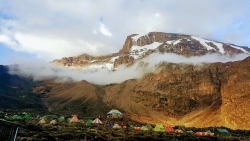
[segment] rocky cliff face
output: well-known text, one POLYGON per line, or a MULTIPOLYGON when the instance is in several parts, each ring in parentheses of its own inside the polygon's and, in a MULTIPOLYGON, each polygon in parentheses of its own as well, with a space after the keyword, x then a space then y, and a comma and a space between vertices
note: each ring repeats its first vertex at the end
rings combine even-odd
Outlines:
POLYGON ((245 128, 249 129, 250 122, 248 113, 250 100, 249 96, 250 88, 250 57, 242 61, 225 63, 206 64, 195 66, 194 65, 182 64, 164 63, 160 64, 161 71, 156 74, 150 74, 139 80, 130 80, 114 86, 109 86, 105 88, 107 93, 105 100, 133 115, 132 118, 139 121, 169 124, 184 124, 188 126, 194 126, 198 127, 209 126, 225 126, 233 128, 245 128))
POLYGON ((120 65, 125 65, 129 66, 134 64, 135 62, 144 58, 153 53, 158 53, 163 54, 168 53, 172 53, 180 55, 187 57, 196 56, 201 56, 207 54, 216 53, 224 55, 230 55, 230 56, 241 53, 245 53, 249 54, 250 49, 246 47, 240 47, 235 45, 224 43, 217 42, 208 40, 193 36, 187 35, 167 33, 157 32, 151 32, 145 35, 132 34, 128 36, 121 50, 117 53, 105 56, 96 57, 85 54, 75 57, 62 58, 61 60, 55 60, 51 63, 61 66, 66 66, 70 67, 74 69, 89 69, 95 71, 99 69, 106 69, 113 70, 120 65))
MULTIPOLYGON (((250 115, 246 113, 249 111, 250 104, 250 56, 244 60, 235 62, 222 63, 202 64, 197 65, 189 64, 179 64, 162 62, 156 66, 157 70, 155 73, 147 74, 141 79, 134 79, 128 80, 119 84, 111 84, 103 86, 97 86, 84 81, 70 84, 57 84, 53 86, 48 94, 48 98, 45 100, 47 105, 56 111, 63 111, 80 109, 102 109, 98 112, 104 114, 112 108, 117 108, 125 113, 125 115, 134 120, 141 122, 160 123, 164 124, 177 125, 182 124, 182 125, 199 127, 216 126, 224 126, 236 129, 250 129, 250 115), (106 109, 103 107, 110 107, 106 109), (67 107, 66 109, 62 107, 67 107)), ((81 110, 76 111, 81 112, 81 110)))

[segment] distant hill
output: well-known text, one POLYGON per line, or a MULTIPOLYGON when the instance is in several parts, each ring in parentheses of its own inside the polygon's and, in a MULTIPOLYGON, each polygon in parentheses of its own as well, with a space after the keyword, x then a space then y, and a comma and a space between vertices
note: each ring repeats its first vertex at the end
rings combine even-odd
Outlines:
POLYGON ((0 65, 0 106, 1 108, 10 109, 32 109, 43 108, 42 97, 41 95, 35 95, 32 91, 32 87, 36 85, 36 83, 30 78, 26 78, 15 75, 12 75, 7 72, 9 71, 8 66, 6 66, 0 65))

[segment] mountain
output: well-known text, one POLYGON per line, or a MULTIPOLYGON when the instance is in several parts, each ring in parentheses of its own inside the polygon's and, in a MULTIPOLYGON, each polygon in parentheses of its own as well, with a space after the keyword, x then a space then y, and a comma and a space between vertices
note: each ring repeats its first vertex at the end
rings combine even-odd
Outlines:
MULTIPOLYGON (((243 60, 223 63, 219 62, 213 63, 204 63, 196 64, 188 63, 158 62, 153 65, 154 71, 145 73, 141 78, 135 79, 128 79, 120 83, 114 83, 103 85, 99 85, 88 82, 85 80, 75 82, 70 79, 66 82, 61 82, 54 78, 48 78, 38 81, 32 79, 11 74, 8 74, 8 67, 3 66, 0 75, 0 96, 5 97, 23 102, 20 98, 23 94, 29 94, 28 100, 35 101, 46 108, 49 112, 63 114, 72 114, 76 113, 82 116, 90 116, 105 115, 112 108, 116 108, 122 111, 126 117, 139 122, 150 123, 157 123, 175 125, 182 125, 198 127, 217 126, 224 126, 235 129, 250 129, 250 115, 245 113, 250 110, 250 96, 250 56, 243 60), (25 93, 18 94, 23 89, 25 93), (14 91, 17 86, 18 91, 14 91)), ((186 35, 155 32, 151 32, 146 35, 140 35, 134 34, 127 37, 123 47, 119 52, 105 56, 93 56, 85 54, 75 57, 67 57, 52 61, 51 64, 61 66, 69 67, 73 69, 81 69, 82 73, 91 71, 94 74, 101 69, 106 69, 111 70, 110 74, 120 71, 116 68, 120 65, 124 65, 128 68, 135 63, 140 62, 138 67, 145 68, 150 62, 144 64, 142 60, 148 57, 152 54, 161 55, 165 55, 165 53, 171 53, 186 57, 199 56, 215 53, 227 56, 233 56, 239 54, 249 54, 250 49, 246 47, 240 47, 235 45, 207 40, 192 36, 186 35)), ((119 77, 127 75, 125 71, 119 77)), ((11 104, 4 103, 10 107, 11 104)), ((2 108, 5 104, 0 105, 2 108)))
MULTIPOLYGON (((108 85, 101 87, 103 89, 102 102, 111 107, 116 107, 127 113, 132 119, 145 122, 171 124, 184 124, 188 126, 204 127, 205 126, 225 126, 233 128, 249 128, 250 123, 248 115, 243 113, 248 110, 249 100, 250 61, 249 57, 242 61, 222 63, 204 63, 201 65, 162 62, 156 65, 156 72, 147 74, 142 78, 127 80, 121 83, 108 85)), ((75 57, 70 57, 59 60, 55 60, 51 63, 76 69, 96 71, 103 69, 115 70, 120 65, 130 66, 154 53, 159 54, 171 53, 187 57, 198 56, 202 56, 215 53, 226 56, 233 56, 239 54, 249 54, 250 49, 246 47, 242 47, 227 43, 212 41, 189 35, 155 32, 151 32, 145 35, 133 34, 127 37, 122 49, 117 53, 105 56, 96 57, 85 54, 75 57)))
POLYGON ((250 123, 248 119, 250 118, 248 114, 244 114, 249 110, 250 95, 250 57, 249 57, 242 61, 223 63, 202 64, 204 66, 200 66, 189 64, 178 64, 162 62, 159 66, 162 70, 158 73, 149 74, 138 80, 128 80, 120 84, 106 87, 107 96, 105 100, 119 107, 130 114, 134 120, 147 122, 171 124, 184 124, 184 125, 200 127, 205 126, 225 126, 233 128, 249 128, 250 123))
MULTIPOLYGON (((56 84, 47 95, 49 96, 47 104, 56 111, 68 106, 79 111, 84 115, 86 111, 92 113, 96 109, 101 108, 98 110, 109 112, 106 108, 111 107, 117 108, 125 113, 127 117, 139 122, 149 123, 158 123, 174 125, 178 124, 197 127, 218 126, 224 126, 235 129, 249 129, 250 121, 249 122, 250 115, 245 113, 249 112, 250 102, 250 57, 240 61, 221 63, 214 63, 198 65, 179 63, 180 64, 163 62, 157 65, 158 73, 150 73, 139 79, 132 79, 116 84, 112 84, 100 86, 89 83, 85 81, 77 82, 69 84, 56 84)), ((97 112, 102 114, 104 112, 97 112)), ((69 108, 67 111, 70 112, 69 108)))
POLYGON ((44 108, 44 105, 42 101, 42 96, 40 95, 36 95, 32 92, 32 88, 38 84, 32 80, 32 78, 21 77, 17 75, 13 75, 9 74, 9 67, 0 65, 0 106, 1 108, 10 109, 23 109, 27 108, 32 109, 40 109, 44 108))
POLYGON ((66 57, 52 61, 51 64, 70 67, 74 69, 79 69, 89 71, 97 71, 103 69, 113 70, 120 65, 125 65, 129 66, 134 64, 137 61, 147 57, 149 55, 155 53, 165 54, 166 53, 173 53, 179 55, 186 56, 184 57, 201 56, 208 54, 217 53, 223 55, 229 55, 231 56, 242 53, 249 54, 250 48, 246 47, 242 47, 227 43, 223 43, 204 39, 197 37, 188 35, 167 33, 157 32, 151 32, 145 35, 133 34, 127 37, 122 49, 117 53, 112 54, 105 56, 96 56, 96 57, 89 55, 85 54, 75 57, 66 57))

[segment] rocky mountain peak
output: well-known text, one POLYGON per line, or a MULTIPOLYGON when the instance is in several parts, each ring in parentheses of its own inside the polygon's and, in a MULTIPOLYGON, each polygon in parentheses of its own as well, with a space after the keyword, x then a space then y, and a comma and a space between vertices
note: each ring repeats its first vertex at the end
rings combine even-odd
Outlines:
POLYGON ((133 65, 136 61, 144 58, 151 54, 156 53, 164 54, 167 53, 171 53, 181 55, 186 57, 197 56, 202 56, 208 54, 217 53, 223 55, 230 55, 230 56, 238 54, 243 53, 249 54, 250 48, 237 46, 232 44, 213 41, 189 35, 169 33, 157 32, 151 32, 145 35, 135 34, 129 35, 126 39, 122 49, 117 53, 112 54, 105 56, 96 56, 96 57, 89 55, 85 54, 75 57, 66 57, 59 60, 55 60, 51 63, 61 66, 65 66, 70 67, 74 69, 84 69, 94 71, 101 69, 105 69, 114 70, 120 65, 124 65, 128 66, 133 65))

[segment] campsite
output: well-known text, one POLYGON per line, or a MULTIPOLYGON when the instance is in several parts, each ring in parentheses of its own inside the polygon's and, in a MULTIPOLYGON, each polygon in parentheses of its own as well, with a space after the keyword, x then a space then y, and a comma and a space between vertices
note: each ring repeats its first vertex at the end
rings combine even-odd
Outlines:
POLYGON ((67 116, 61 115, 51 114, 40 116, 36 115, 36 116, 31 113, 23 112, 19 114, 8 114, 7 113, 8 117, 4 117, 2 116, 0 120, 1 124, 1 135, 0 140, 5 140, 16 139, 16 141, 79 141, 94 140, 98 141, 113 140, 127 140, 131 141, 148 140, 158 140, 185 141, 183 140, 194 141, 203 140, 210 141, 219 140, 217 141, 240 140, 249 140, 250 136, 250 131, 244 130, 232 130, 228 128, 222 127, 211 127, 203 128, 185 127, 185 125, 166 125, 158 124, 154 125, 149 123, 141 123, 135 122, 122 116, 124 115, 121 112, 113 109, 109 112, 103 117, 99 115, 96 117, 80 117, 76 114, 67 116))

